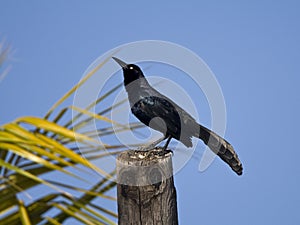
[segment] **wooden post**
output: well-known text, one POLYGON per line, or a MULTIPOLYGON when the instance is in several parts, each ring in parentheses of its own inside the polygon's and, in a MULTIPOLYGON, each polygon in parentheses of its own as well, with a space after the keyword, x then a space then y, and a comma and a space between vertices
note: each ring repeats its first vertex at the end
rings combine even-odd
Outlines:
POLYGON ((121 153, 117 158, 117 177, 118 183, 117 187, 118 209, 118 225, 178 225, 178 220, 176 194, 176 191, 173 180, 172 155, 172 151, 163 151, 160 147, 146 151, 134 150, 129 150, 121 153))

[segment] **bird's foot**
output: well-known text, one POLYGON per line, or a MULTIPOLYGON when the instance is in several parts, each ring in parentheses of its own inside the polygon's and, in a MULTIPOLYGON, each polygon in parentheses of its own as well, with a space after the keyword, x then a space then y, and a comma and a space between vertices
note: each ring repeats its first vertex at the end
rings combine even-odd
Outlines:
POLYGON ((139 147, 138 150, 145 151, 147 151, 154 148, 154 147, 165 139, 165 137, 163 137, 159 139, 151 143, 151 144, 139 147))
POLYGON ((156 145, 157 144, 154 145, 153 143, 151 144, 139 147, 138 150, 143 151, 147 151, 154 148, 156 145))

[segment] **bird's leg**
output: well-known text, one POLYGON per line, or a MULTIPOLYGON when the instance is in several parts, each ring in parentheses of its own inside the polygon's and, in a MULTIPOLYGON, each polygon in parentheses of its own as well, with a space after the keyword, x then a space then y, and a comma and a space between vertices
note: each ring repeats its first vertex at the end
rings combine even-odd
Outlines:
POLYGON ((170 135, 166 138, 168 138, 163 148, 163 150, 164 152, 167 148, 172 138, 172 136, 170 135))
POLYGON ((152 143, 143 147, 141 147, 141 149, 146 151, 147 150, 154 148, 155 146, 161 142, 166 139, 165 135, 164 137, 160 138, 152 143))

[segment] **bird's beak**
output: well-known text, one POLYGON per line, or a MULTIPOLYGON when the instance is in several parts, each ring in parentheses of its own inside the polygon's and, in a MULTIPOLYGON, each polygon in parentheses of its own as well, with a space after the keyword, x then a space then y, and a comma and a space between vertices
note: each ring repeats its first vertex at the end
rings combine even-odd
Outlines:
POLYGON ((124 69, 125 68, 127 68, 127 64, 123 61, 115 57, 111 57, 124 69))

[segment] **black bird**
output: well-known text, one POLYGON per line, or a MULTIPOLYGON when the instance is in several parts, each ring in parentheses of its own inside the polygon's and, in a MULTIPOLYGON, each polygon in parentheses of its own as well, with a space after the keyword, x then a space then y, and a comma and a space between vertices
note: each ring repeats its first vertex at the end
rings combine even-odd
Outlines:
POLYGON ((238 175, 242 175, 243 167, 236 153, 231 145, 226 140, 207 128, 197 123, 193 117, 171 100, 160 93, 149 84, 140 68, 134 64, 128 64, 115 57, 111 57, 122 67, 124 78, 124 84, 127 92, 132 113, 143 123, 148 126, 163 133, 164 137, 151 145, 154 146, 163 140, 167 139, 164 149, 166 149, 171 139, 174 138, 181 142, 188 147, 192 147, 191 137, 199 138, 216 154, 232 168, 238 175))

